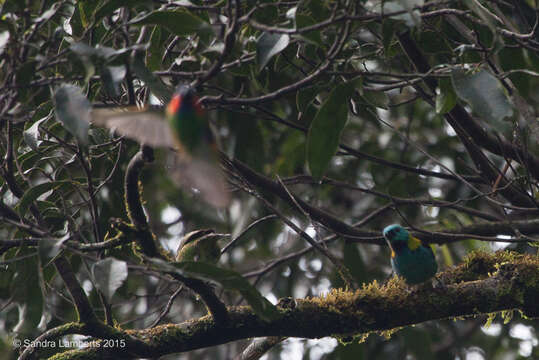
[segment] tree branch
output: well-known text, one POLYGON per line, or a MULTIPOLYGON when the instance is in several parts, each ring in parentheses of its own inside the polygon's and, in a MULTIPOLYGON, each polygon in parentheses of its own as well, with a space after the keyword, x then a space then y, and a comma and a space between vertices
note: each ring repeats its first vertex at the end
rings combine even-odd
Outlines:
MULTIPOLYGON (((148 228, 148 223, 142 206, 141 197, 141 193, 142 187, 139 183, 139 176, 146 162, 153 162, 153 150, 146 146, 142 146, 140 151, 136 153, 129 163, 126 171, 124 187, 125 203, 127 213, 130 220, 138 234, 136 234, 135 238, 142 252, 147 256, 152 257, 156 257, 160 256, 159 248, 153 236, 148 228)), ((122 231, 129 231, 124 226, 122 231)))
MULTIPOLYGON (((126 224, 121 221, 115 222, 114 226, 124 233, 129 237, 133 237, 139 246, 144 256, 151 257, 156 257, 170 261, 170 260, 158 245, 158 241, 148 227, 146 216, 142 207, 139 180, 140 173, 145 163, 149 161, 153 161, 153 152, 151 148, 142 145, 142 149, 131 159, 126 172, 125 183, 125 196, 127 212, 133 226, 126 224)), ((203 281, 196 279, 189 278, 174 274, 174 277, 198 294, 204 302, 208 310, 217 322, 221 323, 229 320, 225 305, 218 298, 211 287, 203 281)))
MULTIPOLYGON (((308 338, 318 338, 330 336, 345 336, 390 330, 431 320, 480 315, 505 310, 521 310, 524 315, 530 317, 539 317, 539 305, 536 300, 539 295, 539 261, 535 256, 504 252, 492 254, 477 252, 471 254, 462 264, 439 275, 446 283, 444 288, 432 289, 425 285, 412 292, 402 281, 395 278, 381 286, 374 282, 354 292, 335 289, 322 296, 298 300, 295 309, 281 309, 281 317, 268 323, 254 315, 250 308, 245 306, 228 308, 231 322, 219 324, 206 317, 177 324, 162 325, 155 328, 136 331, 132 330, 128 334, 145 341, 152 357, 204 348, 242 339, 266 336, 284 336, 308 338)), ((127 352, 132 357, 149 357, 147 352, 135 353, 129 349, 107 348, 100 347, 66 352, 51 359, 126 358, 127 352)))
POLYGON ((53 262, 58 272, 65 284, 74 302, 80 323, 94 324, 98 322, 98 320, 84 291, 76 278, 70 263, 66 260, 64 256, 60 256, 53 262))

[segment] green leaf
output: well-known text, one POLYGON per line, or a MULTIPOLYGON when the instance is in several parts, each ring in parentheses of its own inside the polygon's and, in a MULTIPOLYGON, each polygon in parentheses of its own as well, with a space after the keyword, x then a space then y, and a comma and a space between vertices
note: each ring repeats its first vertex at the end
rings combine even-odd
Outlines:
POLYGON ((399 0, 395 1, 387 1, 379 3, 380 2, 373 3, 372 10, 380 14, 395 13, 399 14, 391 16, 391 19, 399 20, 404 21, 405 25, 409 27, 418 27, 421 23, 421 17, 419 11, 414 9, 415 6, 423 4, 424 0, 399 0), (405 14, 401 12, 406 11, 405 14), (383 10, 382 7, 382 3, 383 5, 383 10))
POLYGON ((35 151, 37 150, 40 143, 39 136, 40 135, 39 128, 40 124, 47 120, 52 116, 52 111, 49 115, 38 120, 27 129, 23 132, 23 137, 25 142, 31 149, 35 151))
POLYGON ((394 20, 389 19, 385 19, 383 22, 382 27, 382 41, 384 50, 384 54, 387 56, 389 52, 389 50, 397 28, 394 20))
POLYGON ((4 17, 0 17, 0 30, 3 31, 7 31, 11 34, 13 34, 17 32, 17 30, 15 26, 16 24, 15 18, 11 19, 7 19, 4 17))
POLYGON ((206 35, 212 32, 211 28, 208 23, 207 23, 200 18, 183 9, 178 10, 160 10, 154 11, 144 16, 136 18, 131 21, 131 24, 138 25, 155 25, 162 26, 175 35, 179 36, 183 36, 191 34, 206 35))
POLYGON ((120 49, 118 50, 110 47, 99 45, 93 47, 81 42, 77 42, 70 45, 69 49, 76 54, 81 57, 94 57, 105 60, 108 60, 118 55, 120 55, 128 51, 126 48, 120 49))
POLYGON ((55 109, 57 120, 61 122, 66 129, 79 140, 80 143, 84 145, 87 144, 88 134, 88 130, 90 119, 90 113, 91 107, 89 102, 78 87, 74 85, 63 85, 57 89, 54 96, 55 109))
POLYGON ((29 248, 21 248, 15 255, 21 259, 10 265, 15 268, 15 273, 11 285, 11 301, 18 305, 19 316, 19 320, 12 330, 15 333, 22 337, 33 338, 42 315, 43 311, 43 303, 42 282, 39 275, 40 270, 36 256, 27 256, 36 251, 29 248))
POLYGON ((146 56, 146 60, 147 66, 150 71, 154 71, 158 70, 161 64, 162 60, 162 56, 167 45, 163 43, 166 38, 163 34, 162 27, 156 25, 153 30, 150 38, 148 51, 146 56))
POLYGON ((388 109, 389 109, 388 104, 389 106, 389 99, 385 92, 381 91, 380 91, 363 90, 362 95, 362 97, 367 103, 379 108, 388 109))
POLYGON ((103 293, 107 300, 110 300, 116 291, 124 282, 127 278, 128 272, 127 263, 116 259, 112 257, 108 257, 93 264, 92 269, 92 273, 96 287, 103 293))
POLYGON ((308 132, 307 141, 307 161, 311 174, 315 179, 320 180, 323 176, 329 164, 331 159, 337 150, 341 133, 347 121, 348 115, 348 100, 354 90, 354 82, 349 82, 337 86, 330 94, 328 98, 322 105, 312 122, 308 132))
POLYGON ((257 22, 264 23, 268 23, 274 21, 279 16, 279 12, 277 6, 263 6, 265 7, 260 6, 254 13, 252 16, 257 22))
POLYGON ((279 174, 282 176, 291 176, 297 173, 297 168, 302 169, 305 163, 305 151, 303 151, 305 146, 305 137, 303 133, 297 132, 292 132, 287 135, 286 139, 281 146, 280 156, 276 159, 274 172, 279 174))
POLYGON ((474 73, 468 73, 458 70, 453 72, 451 77, 453 86, 458 97, 466 102, 471 106, 472 110, 485 120, 487 120, 497 131, 504 132, 508 130, 509 123, 502 120, 513 115, 513 108, 501 84, 496 77, 486 70, 481 70, 474 73))
MULTIPOLYGON (((404 7, 410 16, 410 18, 414 26, 420 26, 421 24, 421 18, 420 14, 418 10, 414 10, 415 7, 421 6, 424 4, 424 0, 398 0, 398 3, 404 7)), ((410 26, 408 23, 407 21, 407 25, 410 26)))
POLYGON ((67 240, 69 236, 59 239, 46 238, 40 239, 38 247, 38 252, 42 263, 45 264, 51 259, 58 255, 62 249, 62 244, 67 240))
POLYGON ((211 264, 200 262, 188 261, 170 264, 158 259, 153 258, 149 260, 159 268, 170 273, 176 273, 182 276, 187 277, 216 282, 226 289, 238 291, 242 295, 252 308, 255 313, 261 318, 267 321, 273 320, 279 316, 279 313, 275 306, 271 304, 268 300, 259 293, 257 289, 238 273, 228 269, 224 269, 211 264))
POLYGON ((320 0, 310 0, 306 5, 307 7, 310 11, 313 18, 318 22, 320 22, 324 20, 329 16, 330 16, 329 8, 330 4, 327 2, 320 0))
POLYGON ((489 28, 494 36, 495 41, 498 34, 496 30, 498 25, 497 24, 498 18, 492 13, 484 6, 478 1, 472 0, 463 0, 463 4, 467 7, 479 17, 489 28))
POLYGON ((126 68, 122 65, 119 66, 103 66, 101 74, 101 80, 103 81, 106 90, 109 95, 113 97, 121 96, 120 85, 125 77, 126 73, 126 68))
POLYGON ((63 5, 61 2, 57 2, 52 4, 52 5, 49 9, 44 11, 40 16, 34 19, 33 20, 34 23, 39 23, 49 21, 58 11, 62 6, 63 5))
POLYGON ((311 104, 320 90, 317 86, 313 86, 312 87, 304 88, 297 91, 296 96, 296 101, 297 109, 299 112, 303 112, 307 108, 309 104, 311 104))
POLYGON ((302 111, 299 118, 298 119, 298 123, 307 128, 310 127, 311 124, 317 113, 319 109, 312 103, 306 107, 304 111, 302 111))
POLYGON ((119 96, 119 84, 125 76, 126 72, 124 64, 132 48, 127 48, 115 49, 110 47, 99 45, 93 47, 81 42, 72 44, 69 48, 72 52, 78 55, 84 66, 86 71, 85 82, 89 83, 90 79, 98 72, 101 76, 102 81, 104 82, 105 88, 109 95, 113 97, 119 96), (116 66, 112 66, 112 64, 120 64, 116 66))
POLYGON ((229 70, 232 75, 236 76, 247 77, 252 73, 252 69, 251 69, 253 66, 249 64, 243 64, 239 66, 231 67, 229 70))
POLYGON ((244 114, 229 114, 230 123, 230 127, 235 137, 236 144, 243 144, 234 148, 234 157, 250 166, 257 171, 262 171, 262 161, 260 161, 264 156, 264 150, 254 152, 250 149, 257 148, 263 149, 267 141, 262 132, 263 125, 262 127, 260 123, 253 122, 251 116, 244 114))
POLYGON ((16 83, 19 88, 18 93, 18 98, 26 99, 27 97, 26 95, 30 93, 31 88, 30 84, 33 79, 35 75, 36 61, 30 60, 20 66, 16 71, 16 83))
POLYGON ((88 21, 88 16, 91 11, 87 11, 87 3, 89 2, 84 1, 80 1, 74 8, 73 13, 69 19, 69 24, 72 30, 72 35, 76 38, 80 38, 85 28, 88 27, 89 19, 88 21))
POLYGON ((132 68, 136 75, 149 87, 151 91, 160 101, 164 103, 168 103, 170 99, 172 94, 172 90, 161 81, 161 79, 156 76, 148 69, 144 63, 143 58, 144 54, 141 52, 137 52, 132 60, 132 68))
MULTIPOLYGON (((317 23, 312 17, 305 15, 296 13, 295 19, 296 25, 296 29, 301 29, 313 25, 317 23)), ((319 31, 317 30, 307 32, 301 33, 301 37, 302 36, 309 41, 317 45, 322 46, 323 42, 319 31)))
POLYGON ((23 217, 25 217, 27 212, 30 205, 41 196, 46 197, 46 192, 51 192, 55 190, 59 187, 63 186, 67 184, 72 184, 68 181, 54 181, 44 183, 31 187, 25 192, 17 205, 18 213, 23 217))
POLYGON ((87 76, 88 77, 94 76, 96 67, 100 69, 106 65, 118 65, 123 66, 127 60, 133 49, 137 49, 136 45, 117 49, 101 45, 93 47, 81 42, 73 43, 69 48, 72 52, 78 55, 86 68, 87 76))
POLYGON ((435 108, 437 113, 442 115, 448 112, 455 106, 456 102, 456 95, 451 84, 451 80, 448 78, 442 78, 439 82, 439 92, 436 96, 436 104, 435 108))
POLYGON ((257 43, 257 62, 259 66, 259 71, 261 71, 267 64, 271 58, 285 49, 289 45, 290 37, 286 34, 273 34, 264 32, 258 40, 257 43))
MULTIPOLYGON (((111 0, 109 1, 103 1, 101 6, 96 9, 94 13, 94 21, 97 22, 101 20, 104 16, 109 16, 117 9, 124 6, 129 7, 133 7, 140 3, 145 3, 147 0, 111 0)), ((90 1, 86 1, 82 3, 88 3, 92 5, 99 2, 90 1)))

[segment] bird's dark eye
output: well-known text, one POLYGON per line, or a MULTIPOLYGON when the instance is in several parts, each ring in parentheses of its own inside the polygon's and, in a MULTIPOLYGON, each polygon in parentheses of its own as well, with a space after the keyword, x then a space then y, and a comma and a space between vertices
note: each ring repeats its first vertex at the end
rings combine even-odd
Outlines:
POLYGON ((395 234, 396 230, 397 229, 391 229, 391 230, 387 232, 388 237, 389 236, 393 236, 395 234))

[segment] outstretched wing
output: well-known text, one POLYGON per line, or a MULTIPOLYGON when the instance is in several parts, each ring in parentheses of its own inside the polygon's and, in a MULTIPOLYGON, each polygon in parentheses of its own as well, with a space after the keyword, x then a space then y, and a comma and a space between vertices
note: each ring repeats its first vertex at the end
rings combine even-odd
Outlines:
POLYGON ((171 177, 175 182, 184 187, 193 188, 199 191, 202 199, 213 206, 221 208, 227 206, 230 202, 230 193, 227 189, 226 179, 220 169, 217 162, 213 163, 205 158, 183 156, 176 153, 170 168, 170 173, 171 177))
POLYGON ((130 108, 98 109, 93 109, 90 115, 91 123, 95 125, 108 128, 120 135, 127 137, 140 143, 154 147, 176 148, 176 142, 171 134, 171 130, 163 115, 159 112, 129 107, 130 108))

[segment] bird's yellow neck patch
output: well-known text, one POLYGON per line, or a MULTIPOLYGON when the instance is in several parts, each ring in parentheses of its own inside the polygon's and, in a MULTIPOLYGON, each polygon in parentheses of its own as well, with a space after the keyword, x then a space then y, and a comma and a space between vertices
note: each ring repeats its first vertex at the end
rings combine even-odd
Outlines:
POLYGON ((408 248, 413 251, 414 250, 415 250, 422 244, 420 239, 417 238, 410 235, 408 241, 408 248))
POLYGON ((391 258, 395 258, 396 256, 396 254, 392 248, 391 250, 391 258))

